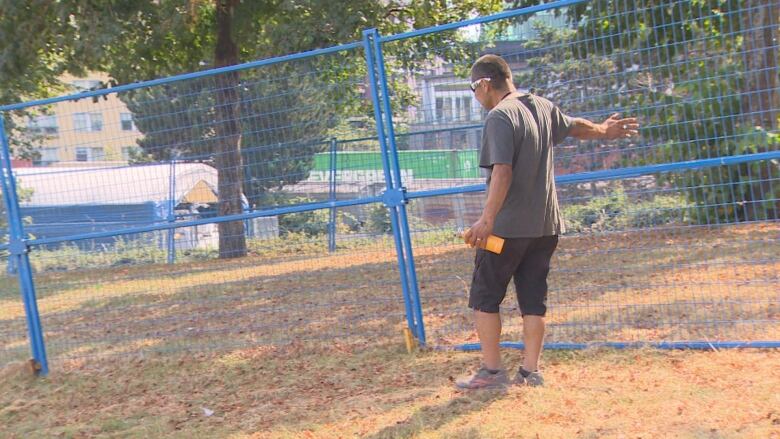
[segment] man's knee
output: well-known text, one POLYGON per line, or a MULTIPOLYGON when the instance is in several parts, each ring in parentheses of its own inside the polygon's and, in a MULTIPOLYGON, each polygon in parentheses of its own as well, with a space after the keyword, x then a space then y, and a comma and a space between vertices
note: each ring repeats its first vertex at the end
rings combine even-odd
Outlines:
POLYGON ((531 316, 546 317, 547 306, 543 303, 537 303, 533 304, 520 304, 520 310, 523 317, 527 316, 531 316))
POLYGON ((496 314, 500 312, 500 308, 499 304, 491 303, 479 303, 475 301, 473 304, 470 299, 469 307, 475 311, 485 313, 492 314, 496 314))

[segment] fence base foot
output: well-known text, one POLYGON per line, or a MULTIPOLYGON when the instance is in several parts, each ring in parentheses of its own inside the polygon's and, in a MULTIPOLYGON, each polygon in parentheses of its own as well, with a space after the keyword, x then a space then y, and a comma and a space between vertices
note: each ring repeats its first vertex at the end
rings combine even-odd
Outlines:
POLYGON ((42 366, 39 362, 34 359, 30 359, 24 364, 26 365, 25 369, 32 375, 36 375, 35 376, 39 375, 41 370, 42 370, 42 366))
POLYGON ((417 341, 412 334, 411 330, 408 328, 403 328, 403 334, 407 351, 410 354, 416 350, 417 346, 417 341))

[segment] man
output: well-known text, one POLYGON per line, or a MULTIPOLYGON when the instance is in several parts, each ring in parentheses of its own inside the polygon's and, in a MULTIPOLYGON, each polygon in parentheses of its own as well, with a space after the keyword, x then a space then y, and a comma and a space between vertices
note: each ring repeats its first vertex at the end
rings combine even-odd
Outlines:
POLYGON ((482 366, 477 373, 456 383, 457 387, 467 389, 503 387, 510 381, 502 365, 499 348, 501 329, 499 307, 505 296, 509 280, 514 277, 520 310, 523 317, 524 360, 514 379, 514 383, 535 386, 544 384, 538 368, 544 333, 544 317, 546 313, 547 278, 551 258, 557 246, 558 236, 564 228, 558 204, 554 179, 552 147, 570 136, 580 139, 615 139, 637 135, 638 125, 636 118, 620 118, 615 114, 599 124, 565 115, 547 99, 516 91, 508 64, 498 55, 485 55, 477 60, 471 70, 471 88, 480 104, 489 112, 485 120, 479 165, 487 170, 487 199, 482 215, 463 236, 467 244, 479 247, 492 233, 505 239, 503 250, 499 255, 477 248, 469 305, 474 311, 476 327, 482 350, 482 366))

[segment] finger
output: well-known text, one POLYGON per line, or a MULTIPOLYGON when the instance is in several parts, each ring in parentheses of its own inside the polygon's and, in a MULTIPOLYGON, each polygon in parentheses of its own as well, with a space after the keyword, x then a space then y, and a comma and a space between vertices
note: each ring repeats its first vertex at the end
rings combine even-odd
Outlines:
POLYGON ((613 119, 617 120, 618 119, 620 114, 618 113, 614 113, 607 119, 613 119))
POLYGON ((472 245, 476 246, 477 245, 482 242, 485 238, 483 237, 484 233, 482 230, 478 230, 471 236, 472 245))

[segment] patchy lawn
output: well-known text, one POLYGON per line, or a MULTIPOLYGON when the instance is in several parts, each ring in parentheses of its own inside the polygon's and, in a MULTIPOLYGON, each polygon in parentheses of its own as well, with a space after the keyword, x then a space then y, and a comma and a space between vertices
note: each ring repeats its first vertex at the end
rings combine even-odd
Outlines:
MULTIPOLYGON (((407 354, 399 341, 397 345, 359 349, 335 346, 325 350, 299 345, 276 348, 243 349, 221 354, 167 355, 142 359, 69 363, 66 370, 35 380, 16 365, 5 368, 0 379, 0 430, 5 438, 93 437, 360 438, 744 438, 780 438, 780 351, 627 351, 599 350, 546 352, 543 366, 548 384, 543 388, 512 388, 505 392, 459 393, 453 389, 452 379, 478 363, 478 354, 441 351, 407 354)), ((518 351, 505 352, 506 364, 516 365, 521 360, 518 351)))
MULTIPOLYGON (((172 265, 108 266, 37 274, 36 281, 51 370, 50 377, 34 379, 25 372, 23 362, 29 351, 25 337, 24 313, 13 279, 0 278, 0 376, 0 438, 58 437, 399 438, 494 438, 603 437, 780 438, 780 350, 677 351, 631 350, 546 351, 543 362, 548 384, 545 388, 462 394, 453 391, 452 380, 478 364, 478 354, 436 350, 406 354, 400 331, 406 324, 395 255, 389 239, 340 249, 330 256, 314 245, 309 253, 259 254, 235 261, 206 261, 172 265)), ((673 229, 563 238, 554 259, 550 282, 549 342, 779 340, 780 223, 766 223, 724 227, 673 229)), ((443 347, 476 340, 465 300, 474 252, 450 240, 427 241, 418 235, 415 255, 429 345, 443 347)), ((504 310, 505 340, 519 340, 522 328, 511 292, 504 310)), ((520 352, 506 351, 507 365, 519 364, 520 352)))

